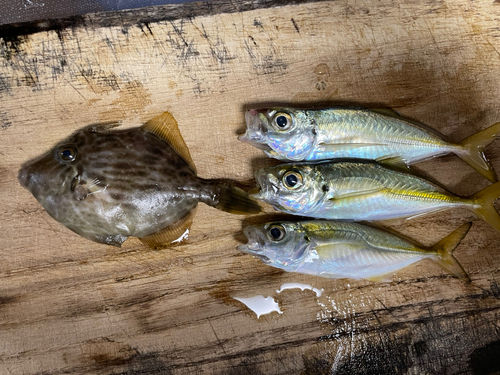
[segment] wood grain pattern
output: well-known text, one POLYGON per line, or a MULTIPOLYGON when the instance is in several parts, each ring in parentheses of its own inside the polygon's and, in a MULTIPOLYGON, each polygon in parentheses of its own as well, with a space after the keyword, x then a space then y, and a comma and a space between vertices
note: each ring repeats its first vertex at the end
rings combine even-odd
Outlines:
MULTIPOLYGON (((209 2, 85 16, 66 20, 0 27, 0 38, 0 245, 0 373, 25 374, 93 373, 98 374, 172 374, 197 373, 266 374, 494 373, 500 371, 500 234, 466 210, 455 210, 409 221, 390 223, 391 227, 423 243, 431 245, 468 219, 475 224, 455 254, 473 280, 469 286, 446 274, 430 262, 423 261, 398 273, 390 283, 338 280, 283 273, 235 250, 244 239, 241 230, 245 224, 267 221, 273 214, 242 218, 200 205, 188 244, 162 251, 151 251, 132 238, 120 249, 96 244, 77 236, 51 219, 30 194, 19 186, 16 177, 20 165, 86 124, 120 119, 125 127, 138 125, 168 109, 176 118, 200 175, 251 182, 254 169, 276 163, 264 158, 260 151, 238 142, 235 136, 244 130, 244 109, 271 104, 360 104, 395 108, 402 114, 424 122, 456 142, 500 120, 500 3, 492 0, 423 2, 405 1, 351 2, 341 0, 330 2, 209 2), (234 298, 258 295, 275 297, 284 313, 257 316, 234 298), (289 290, 276 294, 285 282, 302 282, 325 290, 320 298, 311 291, 289 290)), ((489 183, 454 155, 419 164, 417 169, 445 184, 457 194, 471 195, 489 183)), ((486 151, 493 165, 500 169, 500 148, 497 140, 486 151)))

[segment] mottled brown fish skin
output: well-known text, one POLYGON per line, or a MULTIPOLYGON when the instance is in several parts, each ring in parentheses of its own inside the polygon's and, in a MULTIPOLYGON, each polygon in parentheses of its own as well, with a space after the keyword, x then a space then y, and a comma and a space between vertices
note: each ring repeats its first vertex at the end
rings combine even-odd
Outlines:
POLYGON ((165 142, 141 128, 119 131, 96 130, 96 127, 88 127, 79 131, 61 143, 40 159, 26 163, 19 172, 18 178, 22 186, 29 190, 53 218, 80 235, 94 241, 118 246, 130 236, 143 237, 156 232, 177 222, 191 212, 200 201, 213 207, 217 205, 220 190, 224 188, 225 182, 199 179, 188 163, 165 142), (76 150, 76 158, 71 162, 61 160, 61 149, 76 150))

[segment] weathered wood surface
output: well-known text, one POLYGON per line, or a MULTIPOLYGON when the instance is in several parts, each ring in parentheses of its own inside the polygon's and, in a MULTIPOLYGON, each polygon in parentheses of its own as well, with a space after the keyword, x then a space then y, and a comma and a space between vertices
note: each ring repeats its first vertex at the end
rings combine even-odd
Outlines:
MULTIPOLYGON (((392 225, 396 230, 430 245, 469 219, 475 225, 455 253, 473 280, 468 286, 426 261, 399 272, 390 283, 324 279, 280 272, 236 251, 244 224, 267 220, 265 215, 243 218, 200 205, 192 230, 190 243, 172 249, 152 252, 135 239, 128 240, 121 249, 96 244, 79 237, 52 220, 31 195, 15 179, 20 165, 87 123, 122 119, 125 126, 138 125, 167 109, 175 115, 200 175, 251 181, 254 169, 271 163, 259 151, 237 141, 236 134, 244 129, 244 109, 272 103, 318 104, 339 103, 391 107, 438 130, 457 141, 500 120, 500 5, 498 1, 400 1, 354 2, 340 1, 300 4, 274 3, 203 3, 88 16, 0 29, 0 215, 0 374, 71 373, 126 374, 139 373, 278 373, 357 374, 488 373, 500 371, 500 235, 466 210, 455 210, 392 225), (258 295, 275 297, 284 313, 257 316, 234 298, 258 295), (311 291, 293 290, 275 293, 286 282, 302 282, 325 290, 320 298, 311 291)), ((448 186, 455 194, 470 195, 489 183, 455 156, 448 156, 420 164, 417 168, 448 186)), ((500 142, 495 142, 486 153, 500 171, 500 142)))

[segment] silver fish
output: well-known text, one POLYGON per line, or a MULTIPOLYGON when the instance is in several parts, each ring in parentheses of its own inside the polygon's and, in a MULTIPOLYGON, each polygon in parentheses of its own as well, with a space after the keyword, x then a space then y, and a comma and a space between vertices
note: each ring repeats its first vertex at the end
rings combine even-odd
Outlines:
POLYGON ((249 243, 238 246, 238 250, 256 256, 268 265, 288 271, 333 278, 369 279, 376 281, 386 281, 396 271, 422 259, 429 258, 446 271, 465 281, 470 281, 469 277, 452 253, 471 227, 471 223, 464 224, 432 247, 426 247, 406 238, 381 230, 354 223, 319 220, 295 222, 272 222, 261 225, 247 226, 244 231, 249 243))
POLYGON ((228 180, 205 180, 198 177, 188 149, 177 127, 177 123, 170 113, 166 112, 140 127, 126 130, 111 130, 118 124, 93 125, 78 131, 44 155, 25 164, 20 170, 18 176, 20 184, 31 192, 44 208, 53 218, 81 236, 96 242, 119 246, 130 236, 138 237, 144 243, 153 248, 166 246, 185 237, 188 233, 197 204, 201 202, 222 210, 239 214, 256 213, 260 211, 258 203, 228 180))
POLYGON ((483 154, 483 149, 500 134, 500 122, 456 144, 446 142, 434 131, 426 130, 422 124, 403 118, 391 110, 377 110, 338 108, 307 110, 292 108, 275 108, 247 111, 246 116, 247 131, 239 139, 263 150, 267 156, 282 160, 295 161, 312 161, 345 158, 367 159, 394 165, 409 165, 434 157, 450 153, 455 153, 492 182, 498 181, 493 169, 483 154))
POLYGON ((372 162, 333 162, 327 161, 315 163, 289 163, 259 170, 254 174, 260 190, 252 196, 271 205, 277 210, 297 215, 319 218, 360 221, 365 220, 383 220, 412 217, 456 207, 464 207, 470 209, 496 229, 500 231, 500 217, 492 203, 500 197, 500 181, 469 197, 458 197, 440 186, 417 176, 401 171, 388 168, 372 162))

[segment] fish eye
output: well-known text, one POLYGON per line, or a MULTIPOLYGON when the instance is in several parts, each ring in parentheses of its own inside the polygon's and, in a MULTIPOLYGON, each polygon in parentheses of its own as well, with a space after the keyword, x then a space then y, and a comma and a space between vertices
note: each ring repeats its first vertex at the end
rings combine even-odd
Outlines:
POLYGON ((267 233, 270 240, 277 242, 282 240, 285 236, 286 232, 284 227, 283 226, 279 224, 275 224, 275 225, 270 226, 267 233))
POLYGON ((59 151, 59 156, 62 161, 67 162, 71 162, 75 160, 76 158, 77 153, 75 148, 73 147, 62 147, 59 151))
POLYGON ((291 116, 287 113, 281 112, 279 112, 275 114, 273 118, 273 122, 275 126, 278 130, 287 130, 293 125, 293 121, 291 116))
POLYGON ((294 190, 298 188, 302 185, 303 180, 302 176, 299 172, 295 171, 289 171, 284 174, 282 180, 285 187, 291 190, 294 190))

